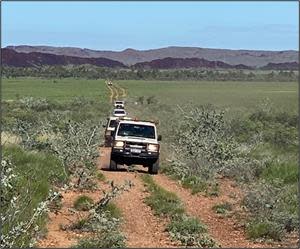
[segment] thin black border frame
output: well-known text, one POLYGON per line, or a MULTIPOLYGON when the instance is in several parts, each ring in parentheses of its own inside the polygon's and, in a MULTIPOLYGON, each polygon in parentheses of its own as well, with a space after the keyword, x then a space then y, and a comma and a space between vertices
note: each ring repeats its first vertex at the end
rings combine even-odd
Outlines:
MULTIPOLYGON (((298 2, 298 33, 300 26, 300 19, 299 15, 300 11, 300 1, 296 0, 236 0, 186 0, 188 1, 180 0, 120 0, 86 0, 88 1, 80 0, 21 0, 0 0, 0 118, 1 122, 0 125, 0 134, 2 133, 2 27, 2 3, 5 2, 82 2, 86 3, 93 2, 123 2, 121 3, 130 2, 169 2, 167 3, 176 2, 187 2, 185 3, 192 2, 255 2, 259 3, 268 2, 298 2)), ((298 149, 299 147, 298 154, 298 211, 299 215, 298 220, 299 218, 298 239, 298 248, 300 248, 300 188, 300 124, 299 120, 300 114, 300 73, 299 75, 300 69, 300 52, 299 54, 300 46, 300 34, 298 37, 298 144, 298 149)), ((0 151, 0 158, 2 162, 2 144, 1 142, 0 151)), ((2 167, 1 165, 0 178, 2 178, 2 167)), ((1 222, 0 220, 0 234, 1 232, 1 222)), ((279 247, 267 247, 270 248, 281 248, 279 247)), ((231 249, 231 246, 226 248, 231 249)), ((2 138, 0 135, 0 142, 2 138)))

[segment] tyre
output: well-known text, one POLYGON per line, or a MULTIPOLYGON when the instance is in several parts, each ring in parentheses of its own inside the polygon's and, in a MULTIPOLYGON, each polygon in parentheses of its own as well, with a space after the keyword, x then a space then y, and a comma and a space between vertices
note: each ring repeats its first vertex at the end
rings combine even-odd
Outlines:
POLYGON ((159 166, 159 161, 157 158, 157 161, 153 164, 149 166, 148 171, 150 174, 158 174, 159 166))
POLYGON ((117 170, 117 164, 114 160, 110 160, 110 170, 115 171, 117 170))

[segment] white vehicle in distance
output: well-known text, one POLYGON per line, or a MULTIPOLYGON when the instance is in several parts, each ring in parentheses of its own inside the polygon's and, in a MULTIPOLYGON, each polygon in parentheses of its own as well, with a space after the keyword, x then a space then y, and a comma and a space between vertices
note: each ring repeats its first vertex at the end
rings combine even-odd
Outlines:
POLYGON ((114 106, 115 108, 124 109, 124 103, 125 105, 124 101, 122 101, 118 100, 114 102, 114 106))
POLYGON ((113 114, 113 116, 118 117, 125 117, 127 114, 125 110, 123 109, 114 109, 113 114))

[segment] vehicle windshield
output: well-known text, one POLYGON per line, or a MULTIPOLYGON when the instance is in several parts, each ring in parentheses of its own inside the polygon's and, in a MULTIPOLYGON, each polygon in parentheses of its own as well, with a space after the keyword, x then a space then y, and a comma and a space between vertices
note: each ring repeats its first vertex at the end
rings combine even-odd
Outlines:
POLYGON ((117 101, 114 103, 119 104, 123 104, 123 102, 121 101, 117 101))
POLYGON ((128 124, 124 123, 119 125, 118 136, 126 136, 141 137, 155 139, 155 131, 154 126, 141 125, 135 124, 128 124))
POLYGON ((110 120, 109 127, 115 127, 117 122, 116 120, 110 120))
POLYGON ((121 111, 116 111, 113 113, 118 114, 125 114, 125 112, 120 110, 121 111))

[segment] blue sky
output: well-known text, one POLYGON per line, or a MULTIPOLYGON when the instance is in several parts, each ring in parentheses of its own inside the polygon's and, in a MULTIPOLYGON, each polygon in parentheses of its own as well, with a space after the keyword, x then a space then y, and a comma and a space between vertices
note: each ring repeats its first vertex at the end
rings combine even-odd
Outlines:
POLYGON ((288 50, 293 49, 298 50, 299 29, 298 24, 298 2, 209 2, 90 2, 31 2, 2 2, 2 47, 9 45, 35 45, 68 46, 104 50, 122 50, 127 48, 144 49, 149 49, 170 46, 190 46, 212 48, 247 49, 278 50, 288 50))

